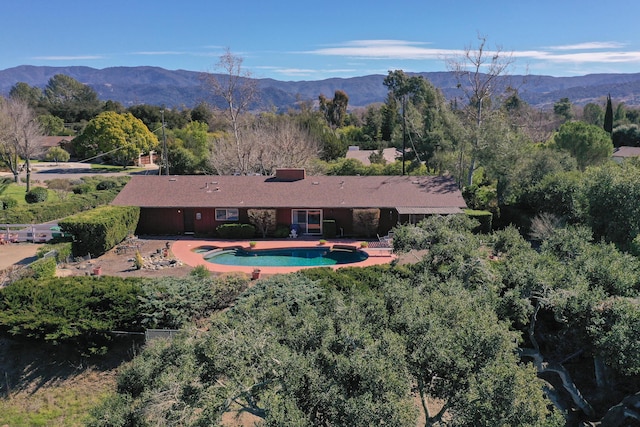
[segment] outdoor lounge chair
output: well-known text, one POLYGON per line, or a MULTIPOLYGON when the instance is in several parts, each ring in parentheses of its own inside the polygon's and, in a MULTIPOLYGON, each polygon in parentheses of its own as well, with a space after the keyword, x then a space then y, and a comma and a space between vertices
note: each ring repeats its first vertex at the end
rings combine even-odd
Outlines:
POLYGON ((393 245, 393 234, 394 233, 390 232, 385 236, 383 236, 377 235, 378 239, 380 243, 389 247, 392 247, 393 245))

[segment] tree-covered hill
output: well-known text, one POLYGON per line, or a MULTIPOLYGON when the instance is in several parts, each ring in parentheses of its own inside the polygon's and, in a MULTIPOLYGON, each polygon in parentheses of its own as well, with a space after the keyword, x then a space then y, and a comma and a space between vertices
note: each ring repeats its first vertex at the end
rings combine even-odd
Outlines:
MULTIPOLYGON (((31 66, 25 65, 0 71, 0 94, 6 95, 15 83, 22 82, 41 88, 45 87, 49 79, 57 74, 64 74, 88 85, 97 92, 101 100, 117 101, 126 106, 142 104, 193 107, 205 99, 202 84, 202 72, 181 70, 168 70, 157 67, 142 66, 138 67, 115 67, 100 69, 79 66, 59 67, 31 66)), ((533 75, 527 76, 510 76, 502 81, 502 85, 518 88, 523 100, 536 107, 550 107, 560 98, 570 98, 577 106, 602 99, 610 93, 612 97, 631 106, 640 105, 640 73, 634 74, 597 74, 573 77, 557 77, 533 75)), ((316 81, 279 81, 271 79, 261 79, 256 76, 260 93, 260 104, 253 106, 257 109, 268 110, 274 108, 285 111, 300 101, 316 101, 320 94, 331 95, 338 89, 349 94, 351 107, 363 107, 371 104, 384 102, 388 91, 383 85, 384 75, 369 75, 350 78, 334 78, 316 81)), ((449 72, 418 72, 450 98, 458 95, 456 76, 449 72)))

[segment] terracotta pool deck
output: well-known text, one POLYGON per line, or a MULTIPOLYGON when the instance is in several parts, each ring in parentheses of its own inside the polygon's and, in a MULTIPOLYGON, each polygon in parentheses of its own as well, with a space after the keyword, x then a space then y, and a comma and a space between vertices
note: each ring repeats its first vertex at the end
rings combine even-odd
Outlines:
MULTIPOLYGON (((193 267, 202 265, 212 272, 219 273, 241 272, 251 274, 256 268, 260 269, 262 275, 269 275, 296 272, 302 269, 317 267, 269 267, 235 266, 216 264, 205 261, 201 253, 193 251, 201 247, 225 247, 240 246, 244 248, 249 248, 249 240, 226 240, 202 239, 183 237, 173 242, 171 249, 173 255, 186 264, 193 267)), ((362 267, 389 263, 396 258, 389 248, 359 248, 362 240, 336 239, 327 239, 327 243, 322 246, 330 247, 337 245, 350 245, 367 252, 369 258, 360 262, 330 266, 334 269, 345 267, 362 267)), ((319 239, 295 238, 297 239, 257 240, 251 240, 257 242, 256 249, 269 249, 303 247, 320 247, 319 239)))

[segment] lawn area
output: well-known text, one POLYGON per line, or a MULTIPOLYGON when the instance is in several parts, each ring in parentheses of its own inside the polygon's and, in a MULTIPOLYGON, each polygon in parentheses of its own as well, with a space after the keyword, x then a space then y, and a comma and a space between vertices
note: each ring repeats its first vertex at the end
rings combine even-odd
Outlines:
POLYGON ((95 164, 90 164, 92 170, 95 170, 107 173, 110 172, 121 172, 125 171, 129 173, 140 172, 138 171, 143 171, 146 169, 143 167, 136 167, 128 166, 123 168, 122 166, 102 164, 95 164))
MULTIPOLYGON (((26 190, 26 185, 22 184, 18 184, 14 183, 12 179, 8 178, 0 178, 0 198, 8 197, 13 199, 17 201, 18 205, 26 204, 25 198, 26 190)), ((53 191, 49 190, 48 193, 48 201, 57 201, 59 198, 57 194, 53 191)))
POLYGON ((14 183, 10 178, 0 178, 0 198, 9 197, 15 200, 20 204, 26 204, 25 197, 26 190, 26 186, 19 185, 14 183))
POLYGON ((54 425, 65 426, 80 426, 84 425, 90 409, 95 406, 115 388, 114 375, 94 373, 80 376, 70 381, 64 381, 61 385, 48 386, 40 388, 33 393, 21 392, 0 400, 0 425, 17 426, 50 426, 54 425))

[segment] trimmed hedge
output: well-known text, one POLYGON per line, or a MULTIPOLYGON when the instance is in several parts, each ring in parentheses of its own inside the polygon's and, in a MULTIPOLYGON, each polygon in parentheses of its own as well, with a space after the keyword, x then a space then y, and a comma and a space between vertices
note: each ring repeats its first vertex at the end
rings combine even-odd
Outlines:
POLYGON ((492 212, 483 210, 477 210, 465 209, 464 211, 467 216, 474 219, 479 220, 480 224, 477 228, 472 231, 476 232, 489 233, 492 231, 492 222, 493 216, 492 212))
POLYGON ((7 223, 21 224, 38 223, 46 222, 55 220, 103 205, 110 203, 115 197, 120 189, 114 189, 90 194, 74 195, 63 201, 16 206, 6 210, 3 214, 7 223))
POLYGON ((255 226, 251 224, 222 224, 215 229, 219 237, 223 238, 234 239, 245 239, 254 237, 256 230, 255 226))
POLYGON ((134 207, 103 206, 90 211, 80 213, 69 217, 59 222, 63 231, 73 235, 72 251, 74 256, 83 256, 89 254, 93 257, 102 255, 122 241, 137 228, 141 209, 134 207))
POLYGON ((35 187, 25 194, 25 201, 30 204, 39 203, 46 201, 48 197, 48 190, 43 187, 35 187))

